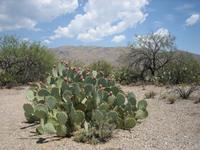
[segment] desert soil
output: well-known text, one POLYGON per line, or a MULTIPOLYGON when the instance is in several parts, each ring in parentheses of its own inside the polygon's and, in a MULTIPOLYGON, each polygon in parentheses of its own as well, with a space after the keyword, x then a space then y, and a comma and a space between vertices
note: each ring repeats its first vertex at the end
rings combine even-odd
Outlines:
POLYGON ((70 138, 66 138, 60 139, 49 135, 37 136, 35 134, 35 126, 25 123, 25 120, 22 107, 27 101, 25 97, 25 93, 28 87, 20 87, 8 90, 9 89, 4 89, 0 90, 0 150, 65 150, 96 150, 100 149, 105 150, 200 150, 200 104, 194 104, 195 97, 191 100, 178 100, 173 104, 167 104, 166 100, 163 100, 160 96, 168 90, 164 87, 146 86, 145 87, 139 86, 131 86, 133 87, 124 86, 122 90, 135 92, 138 99, 143 99, 146 92, 152 90, 158 93, 154 99, 148 99, 148 105, 149 117, 143 121, 130 131, 116 130, 111 140, 104 144, 100 144, 95 146, 87 144, 77 143, 70 138))

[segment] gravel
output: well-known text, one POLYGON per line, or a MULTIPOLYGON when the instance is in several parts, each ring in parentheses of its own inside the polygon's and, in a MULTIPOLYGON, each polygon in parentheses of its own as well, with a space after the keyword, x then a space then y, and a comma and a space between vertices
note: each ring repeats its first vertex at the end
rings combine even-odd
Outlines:
POLYGON ((35 131, 36 126, 25 123, 22 106, 23 104, 28 102, 25 97, 25 93, 28 87, 18 87, 10 90, 6 89, 0 90, 0 139, 0 150, 14 150, 12 149, 21 150, 59 150, 106 150, 200 150, 200 104, 194 104, 192 100, 178 100, 173 104, 169 104, 164 100, 160 99, 160 95, 169 90, 164 87, 147 86, 143 87, 139 86, 131 86, 133 87, 124 86, 122 90, 129 91, 133 91, 136 95, 138 99, 143 99, 146 92, 152 90, 157 93, 156 97, 153 99, 148 99, 148 105, 149 117, 140 123, 130 131, 117 130, 115 131, 111 140, 104 144, 100 144, 95 146, 87 144, 77 143, 70 138, 64 138, 62 139, 48 135, 36 136, 35 131))

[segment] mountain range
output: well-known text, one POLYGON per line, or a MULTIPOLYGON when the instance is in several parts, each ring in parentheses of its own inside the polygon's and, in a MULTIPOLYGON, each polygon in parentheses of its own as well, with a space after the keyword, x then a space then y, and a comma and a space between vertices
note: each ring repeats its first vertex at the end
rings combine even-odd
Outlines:
MULTIPOLYGON (((129 48, 127 47, 105 47, 87 46, 74 46, 64 45, 66 46, 62 46, 55 48, 50 48, 50 51, 54 52, 60 59, 63 59, 77 61, 81 62, 85 64, 89 64, 96 61, 100 60, 104 60, 116 66, 120 64, 120 62, 119 58, 121 55, 129 52, 129 48)), ((193 55, 195 59, 197 59, 200 63, 200 56, 199 54, 195 54, 188 52, 180 50, 177 52, 185 53, 189 53, 193 55)))

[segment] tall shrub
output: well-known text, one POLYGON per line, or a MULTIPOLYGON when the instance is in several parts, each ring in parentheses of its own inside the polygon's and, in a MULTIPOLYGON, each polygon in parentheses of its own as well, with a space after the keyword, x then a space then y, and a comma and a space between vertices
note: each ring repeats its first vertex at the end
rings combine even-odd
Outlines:
MULTIPOLYGON (((46 76, 47 72, 49 72, 55 62, 55 58, 53 54, 49 52, 47 48, 40 44, 41 43, 23 41, 13 36, 4 36, 0 38, 0 74, 7 74, 12 77, 12 78, 15 82, 24 84, 30 81, 32 81, 43 80, 46 76)), ((0 81, 1 82, 3 83, 3 81, 0 81)))
POLYGON ((181 83, 192 84, 190 83, 199 84, 200 82, 200 64, 192 55, 185 53, 177 53, 172 61, 169 63, 163 68, 160 71, 158 75, 158 78, 160 82, 174 84, 183 84, 181 83))

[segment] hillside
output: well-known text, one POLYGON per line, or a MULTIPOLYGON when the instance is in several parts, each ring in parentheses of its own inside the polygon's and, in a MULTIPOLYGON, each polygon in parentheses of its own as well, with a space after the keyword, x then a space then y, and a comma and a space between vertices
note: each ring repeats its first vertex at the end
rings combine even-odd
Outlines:
MULTIPOLYGON (((88 64, 95 61, 100 60, 105 60, 113 64, 114 65, 119 65, 119 57, 120 55, 128 52, 130 50, 126 47, 104 47, 86 46, 60 46, 62 47, 53 48, 49 49, 57 54, 60 59, 75 60, 88 64)), ((196 54, 191 54, 197 59, 200 63, 200 55, 196 54)), ((179 51, 179 52, 188 53, 188 52, 183 51, 179 51)))
POLYGON ((78 60, 87 64, 99 60, 105 60, 115 65, 118 65, 118 59, 120 55, 127 52, 129 50, 125 47, 103 47, 85 46, 61 46, 63 47, 53 48, 49 49, 54 52, 58 55, 59 58, 63 59, 74 60, 78 60))

